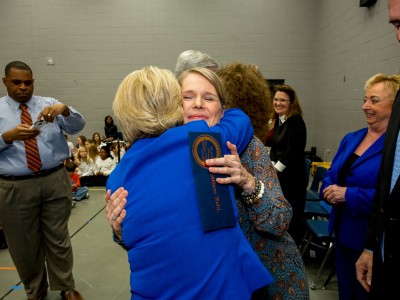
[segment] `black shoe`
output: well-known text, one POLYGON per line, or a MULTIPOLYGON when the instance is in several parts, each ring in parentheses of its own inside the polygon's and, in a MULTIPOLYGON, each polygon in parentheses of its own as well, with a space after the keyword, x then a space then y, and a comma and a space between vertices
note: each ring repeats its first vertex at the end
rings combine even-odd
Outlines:
POLYGON ((8 248, 7 243, 5 239, 4 233, 3 230, 0 230, 0 249, 4 249, 8 248))

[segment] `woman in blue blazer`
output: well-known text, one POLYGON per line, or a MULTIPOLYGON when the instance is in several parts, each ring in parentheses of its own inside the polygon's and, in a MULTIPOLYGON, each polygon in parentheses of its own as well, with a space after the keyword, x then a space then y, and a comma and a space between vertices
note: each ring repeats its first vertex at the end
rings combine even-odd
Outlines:
MULTIPOLYGON (((226 141, 237 143, 240 154, 246 148, 254 133, 249 118, 239 109, 224 110, 222 104, 225 99, 222 86, 217 75, 209 70, 200 68, 191 70, 184 80, 199 82, 201 93, 195 93, 190 90, 182 95, 178 82, 171 72, 153 67, 147 67, 130 74, 121 82, 112 107, 125 136, 132 146, 108 178, 107 188, 114 192, 119 187, 124 186, 128 194, 125 208, 126 212, 122 228, 122 237, 128 252, 131 274, 131 299, 250 299, 253 293, 272 282, 272 277, 265 268, 248 242, 239 225, 233 187, 229 187, 232 198, 219 198, 219 189, 215 188, 215 177, 210 178, 208 173, 198 175, 206 182, 207 177, 212 186, 210 195, 200 198, 196 191, 198 186, 194 182, 200 167, 192 169, 192 148, 189 142, 189 132, 220 133, 222 142, 221 153, 227 153, 226 141), (216 88, 210 93, 203 92, 212 82, 219 82, 218 93, 216 88), (220 219, 216 215, 229 217, 230 224, 213 222, 220 219), (199 209, 199 203, 208 205, 205 218, 199 209), (189 115, 183 115, 183 105, 192 111, 189 115), (205 108, 204 102, 211 104, 205 108), (194 122, 186 122, 187 117, 194 122), (212 227, 202 227, 211 223, 212 227), (183 120, 186 124, 179 126, 183 120)), ((196 166, 214 150, 199 142, 195 149, 203 149, 195 160, 196 166)), ((251 199, 259 199, 265 193, 261 188, 251 190, 251 199)))
POLYGON ((330 233, 335 233, 336 247, 336 261, 339 295, 340 300, 347 299, 367 299, 367 293, 356 279, 355 264, 363 249, 363 244, 368 225, 372 207, 373 198, 376 188, 381 159, 384 140, 386 129, 391 112, 394 99, 400 83, 395 76, 387 76, 383 74, 377 74, 366 81, 364 103, 362 108, 367 120, 368 127, 347 134, 342 141, 332 163, 331 167, 325 175, 321 188, 321 194, 333 207, 330 218, 329 225, 330 233))

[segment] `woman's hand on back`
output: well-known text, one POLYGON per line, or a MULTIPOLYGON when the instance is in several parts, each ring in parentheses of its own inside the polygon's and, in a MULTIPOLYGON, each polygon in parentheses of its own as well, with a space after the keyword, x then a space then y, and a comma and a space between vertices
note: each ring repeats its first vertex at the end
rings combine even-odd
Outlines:
POLYGON ((106 209, 106 213, 107 219, 115 234, 119 239, 122 239, 122 229, 121 225, 126 215, 125 204, 126 206, 126 197, 128 196, 128 192, 122 186, 111 195, 111 191, 109 189, 105 194, 104 198, 107 204, 106 209))

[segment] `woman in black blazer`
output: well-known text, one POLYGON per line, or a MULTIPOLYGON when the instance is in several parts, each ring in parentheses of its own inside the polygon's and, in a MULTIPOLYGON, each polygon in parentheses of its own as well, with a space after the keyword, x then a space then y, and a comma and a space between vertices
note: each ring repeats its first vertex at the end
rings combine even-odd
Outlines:
POLYGON ((293 88, 288 85, 276 85, 273 94, 273 104, 274 112, 270 119, 275 119, 274 134, 271 147, 270 156, 276 169, 284 196, 291 203, 293 210, 293 217, 289 227, 289 232, 299 246, 305 233, 305 228, 303 214, 305 205, 307 181, 306 176, 306 167, 304 153, 306 142, 306 127, 302 117, 302 111, 296 94, 293 88))

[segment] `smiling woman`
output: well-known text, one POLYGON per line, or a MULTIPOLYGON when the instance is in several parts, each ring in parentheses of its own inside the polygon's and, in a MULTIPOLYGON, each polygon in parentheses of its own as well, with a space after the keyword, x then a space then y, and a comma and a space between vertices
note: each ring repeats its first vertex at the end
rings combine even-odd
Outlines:
POLYGON ((274 87, 273 98, 273 112, 270 118, 275 120, 274 129, 274 134, 271 147, 270 156, 277 171, 282 190, 285 197, 289 202, 293 209, 293 217, 289 227, 289 232, 299 246, 305 233, 305 228, 303 219, 303 215, 306 198, 306 168, 304 156, 304 151, 306 143, 306 127, 302 117, 302 111, 296 93, 293 88, 288 85, 278 85, 274 87))
POLYGON ((356 280, 356 272, 354 265, 364 249, 364 237, 367 231, 369 221, 372 208, 373 197, 375 192, 382 155, 383 143, 395 96, 400 87, 400 75, 389 76, 382 74, 376 74, 365 83, 365 95, 362 109, 365 114, 368 127, 349 133, 344 137, 334 158, 330 168, 325 174, 321 188, 323 197, 333 206, 329 223, 330 233, 335 233, 336 257, 336 264, 339 295, 339 299, 367 299, 368 294, 356 280))

